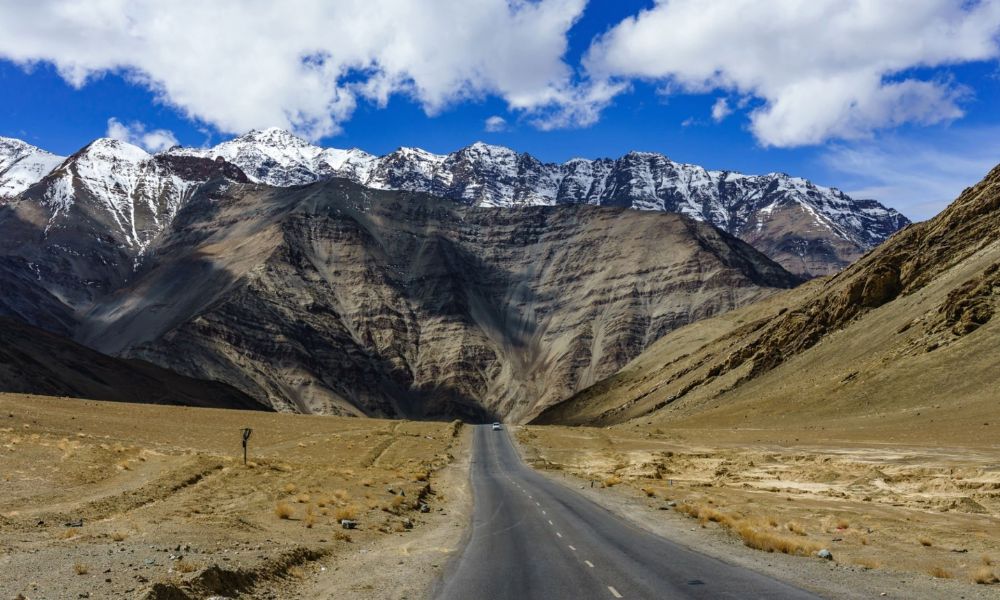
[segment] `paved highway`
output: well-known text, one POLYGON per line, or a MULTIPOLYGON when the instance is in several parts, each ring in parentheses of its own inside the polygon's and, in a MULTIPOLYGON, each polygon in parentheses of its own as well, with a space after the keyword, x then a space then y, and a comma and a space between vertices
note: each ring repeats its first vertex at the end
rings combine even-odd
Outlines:
POLYGON ((489 426, 477 426, 474 435, 471 477, 475 502, 472 531, 462 554, 450 566, 436 597, 451 600, 519 599, 572 600, 587 599, 775 599, 815 600, 819 597, 761 574, 708 557, 636 527, 575 492, 535 472, 521 461, 506 431, 491 431, 489 426))

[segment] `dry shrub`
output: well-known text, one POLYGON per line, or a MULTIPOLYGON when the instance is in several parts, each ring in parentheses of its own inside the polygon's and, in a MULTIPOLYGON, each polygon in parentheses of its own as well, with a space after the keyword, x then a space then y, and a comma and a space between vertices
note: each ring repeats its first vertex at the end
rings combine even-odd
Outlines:
POLYGON ((321 508, 326 506, 332 502, 329 497, 325 495, 319 495, 316 500, 316 505, 321 508))
POLYGON ((982 565, 987 566, 991 566, 993 563, 992 558, 987 554, 982 554, 981 559, 982 565))
POLYGON ((117 462, 117 466, 118 468, 125 471, 131 470, 131 466, 129 462, 130 461, 125 460, 117 462))
POLYGON ((805 528, 800 523, 792 521, 794 522, 788 522, 786 525, 787 530, 792 533, 801 536, 807 535, 805 528))
POLYGON ((197 570, 197 565, 187 560, 181 559, 176 563, 175 568, 178 572, 183 573, 190 573, 197 570))
POLYGON ((974 571, 972 578, 973 581, 978 584, 982 584, 986 585, 998 583, 1000 581, 990 566, 982 566, 974 571))
POLYGON ((289 575, 298 579, 304 579, 306 575, 305 570, 298 566, 289 567, 287 571, 289 575))
POLYGON ((641 490, 647 497, 654 498, 656 497, 656 492, 654 489, 650 488, 641 488, 641 490))
POLYGON ((374 482, 369 478, 367 478, 361 481, 361 485, 365 487, 370 487, 372 486, 374 482))
POLYGON ((58 536, 62 539, 70 539, 76 537, 78 534, 78 530, 70 528, 65 530, 58 536))
POLYGON ((699 520, 703 526, 708 522, 714 522, 719 524, 724 527, 731 529, 737 524, 737 519, 712 507, 703 505, 681 504, 677 510, 691 517, 699 520))
POLYGON ((316 522, 316 518, 313 509, 312 504, 306 507, 304 522, 306 528, 312 528, 316 522))
POLYGON ((74 564, 74 572, 78 575, 85 575, 89 573, 89 568, 86 564, 78 562, 74 564))
POLYGON ((849 521, 842 519, 840 519, 836 521, 836 528, 842 530, 849 529, 850 525, 849 521))
POLYGON ((353 541, 349 533, 341 530, 337 530, 333 535, 334 539, 340 541, 344 541, 349 543, 353 541))
POLYGON ((278 518, 283 519, 290 519, 294 512, 292 506, 285 502, 278 502, 275 507, 275 513, 278 518))
POLYGON ((777 528, 779 526, 779 522, 776 517, 772 516, 768 516, 766 519, 767 524, 771 527, 773 528, 777 528))
POLYGON ((292 483, 288 483, 283 487, 283 491, 288 494, 292 494, 293 493, 298 489, 296 484, 292 483))
POLYGON ((308 494, 300 494, 296 497, 296 501, 299 503, 308 503, 312 497, 308 494))
POLYGON ((400 496, 394 496, 389 502, 387 506, 383 509, 389 512, 398 513, 400 510, 405 508, 406 497, 400 496))
POLYGON ((603 487, 612 487, 621 483, 621 478, 616 475, 611 475, 613 476, 608 477, 603 480, 603 487))
POLYGON ((358 507, 354 505, 348 505, 350 506, 340 507, 334 510, 334 517, 337 522, 345 519, 349 520, 353 520, 356 518, 359 511, 358 507))
POLYGON ((950 579, 953 577, 952 573, 941 567, 937 566, 928 570, 928 574, 935 578, 950 579))
POLYGON ((124 541, 127 537, 126 533, 119 531, 117 531, 112 533, 110 537, 114 541, 119 542, 124 541))
POLYGON ((917 539, 918 543, 925 547, 930 547, 933 545, 933 541, 929 538, 925 536, 922 536, 917 539))
POLYGON ((781 535, 773 532, 760 530, 747 523, 742 523, 735 530, 746 546, 767 552, 779 552, 785 554, 803 556, 808 556, 822 549, 819 545, 810 541, 781 535))
POLYGON ((342 502, 348 500, 350 497, 349 493, 343 489, 334 490, 333 495, 337 500, 342 502))
POLYGON ((882 563, 872 558, 861 558, 854 561, 854 564, 861 566, 867 569, 876 569, 880 567, 882 563))
POLYGON ((417 472, 413 475, 414 480, 420 482, 426 482, 429 478, 429 474, 426 470, 422 470, 417 472))

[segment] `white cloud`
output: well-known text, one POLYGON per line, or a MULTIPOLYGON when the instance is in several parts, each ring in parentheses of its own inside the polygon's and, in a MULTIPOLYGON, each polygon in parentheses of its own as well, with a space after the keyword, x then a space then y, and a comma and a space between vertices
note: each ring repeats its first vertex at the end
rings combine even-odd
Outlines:
POLYGON ((572 83, 573 70, 562 60, 567 48, 567 31, 581 14, 586 0, 441 0, 427 3, 408 0, 284 0, 280 2, 225 0, 207 2, 197 0, 36 0, 29 2, 0 2, 0 56, 27 65, 41 61, 52 62, 67 81, 78 87, 104 72, 119 72, 155 91, 161 101, 225 132, 241 132, 254 127, 281 126, 313 139, 337 132, 363 98, 384 105, 393 94, 407 94, 433 114, 461 100, 491 95, 503 98, 510 107, 541 118, 573 106, 577 92, 572 83))
POLYGON ((134 122, 127 124, 121 122, 112 116, 107 123, 106 137, 115 139, 139 146, 153 153, 164 151, 178 144, 178 140, 172 132, 164 129, 146 130, 145 125, 139 122, 134 122))
POLYGON ((858 198, 874 198, 899 210, 914 220, 924 220, 937 214, 956 198, 963 189, 980 181, 1000 160, 1000 126, 972 129, 951 129, 936 133, 932 138, 918 140, 896 136, 887 136, 877 141, 835 145, 824 152, 821 158, 825 166, 834 173, 847 193, 858 198))
POLYGON ((655 6, 623 21, 596 40, 583 60, 592 79, 617 80, 638 78, 653 81, 670 90, 702 93, 717 89, 757 98, 763 101, 749 113, 751 129, 762 145, 787 146, 821 143, 832 138, 864 139, 877 129, 908 123, 931 124, 962 117, 961 102, 967 91, 947 79, 921 79, 911 69, 943 66, 998 57, 997 35, 1000 30, 1000 3, 996 0, 961 2, 954 0, 774 0, 764 3, 754 0, 735 0, 708 3, 697 0, 658 0, 655 6))
POLYGON ((716 122, 720 122, 725 119, 728 115, 732 113, 732 110, 728 103, 727 99, 723 97, 719 97, 712 106, 711 113, 712 119, 716 122))
POLYGON ((501 116, 495 115, 487 118, 484 123, 484 129, 488 132, 501 132, 507 130, 507 121, 501 116))

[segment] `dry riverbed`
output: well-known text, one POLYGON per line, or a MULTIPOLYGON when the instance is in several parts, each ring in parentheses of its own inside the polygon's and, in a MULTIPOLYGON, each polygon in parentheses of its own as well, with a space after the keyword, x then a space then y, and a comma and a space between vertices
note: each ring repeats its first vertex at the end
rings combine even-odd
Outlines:
POLYGON ((427 591, 461 540, 471 503, 467 479, 467 441, 460 424, 323 417, 112 403, 6 394, 0 395, 0 598, 203 598, 216 595, 256 598, 419 598, 427 591), (241 461, 240 428, 252 427, 248 465, 241 461), (357 523, 351 530, 342 527, 343 518, 357 523))
MULTIPOLYGON (((709 431, 671 431, 619 428, 521 427, 516 436, 529 463, 645 527, 707 553, 769 573, 829 597, 964 598, 997 598, 1000 588, 1000 456, 996 448, 946 448, 850 443, 814 438, 807 442, 761 442, 762 432, 753 432, 754 442, 709 431), (822 548, 832 552, 831 562, 815 557, 822 548)), ((791 439, 775 431, 771 439, 791 439)))

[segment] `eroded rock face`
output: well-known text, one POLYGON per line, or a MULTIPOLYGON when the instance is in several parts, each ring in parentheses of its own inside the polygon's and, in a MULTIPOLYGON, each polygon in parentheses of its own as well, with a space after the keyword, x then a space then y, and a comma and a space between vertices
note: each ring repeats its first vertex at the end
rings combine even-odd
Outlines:
POLYGON ((587 206, 504 208, 475 208, 425 195, 371 190, 340 179, 298 188, 286 189, 230 184, 200 191, 178 214, 170 228, 150 247, 146 263, 136 278, 88 311, 78 337, 101 351, 142 358, 193 377, 223 381, 277 408, 305 412, 401 416, 524 417, 617 370, 653 341, 674 328, 754 300, 799 280, 741 241, 707 225, 679 215, 587 206))

